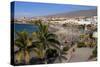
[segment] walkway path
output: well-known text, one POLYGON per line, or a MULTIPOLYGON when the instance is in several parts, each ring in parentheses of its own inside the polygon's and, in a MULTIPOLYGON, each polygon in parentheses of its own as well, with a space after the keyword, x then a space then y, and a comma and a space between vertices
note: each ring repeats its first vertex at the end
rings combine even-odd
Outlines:
POLYGON ((82 62, 87 61, 89 57, 92 53, 93 49, 89 48, 76 48, 76 51, 73 53, 71 58, 69 62, 82 62))
MULTIPOLYGON (((66 56, 67 60, 63 60, 62 62, 64 63, 68 62, 66 63, 73 62, 84 62, 89 60, 87 59, 91 56, 89 55, 92 55, 93 48, 87 48, 89 47, 85 48, 77 48, 77 44, 76 44, 66 52, 68 53, 66 56), (73 52, 73 47, 75 50, 75 52, 73 52)), ((59 60, 54 61, 57 63, 59 63, 59 60)))

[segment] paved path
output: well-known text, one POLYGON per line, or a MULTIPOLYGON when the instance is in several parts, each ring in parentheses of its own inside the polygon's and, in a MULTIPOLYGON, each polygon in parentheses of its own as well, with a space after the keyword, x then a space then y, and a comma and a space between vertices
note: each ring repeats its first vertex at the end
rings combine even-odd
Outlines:
MULTIPOLYGON (((67 53, 66 58, 69 60, 65 60, 61 61, 64 63, 75 62, 84 62, 89 60, 87 59, 91 56, 89 55, 92 55, 93 48, 77 48, 77 44, 75 45, 67 51, 68 55, 67 53), (73 47, 75 50, 75 52, 73 52, 73 47)), ((58 63, 59 63, 59 62, 58 58, 55 62, 58 63)))
POLYGON ((89 57, 92 53, 93 49, 89 48, 76 48, 76 51, 73 53, 69 62, 82 62, 87 61, 89 57))

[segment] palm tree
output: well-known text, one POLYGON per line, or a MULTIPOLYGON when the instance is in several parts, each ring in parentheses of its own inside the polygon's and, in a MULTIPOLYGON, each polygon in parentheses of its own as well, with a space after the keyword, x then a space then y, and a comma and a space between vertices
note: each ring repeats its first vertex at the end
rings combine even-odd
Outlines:
POLYGON ((67 54, 65 50, 64 52, 64 47, 62 46, 60 46, 58 51, 58 55, 57 58, 60 62, 61 64, 62 62, 62 60, 67 60, 66 56, 67 54))
MULTIPOLYGON (((32 37, 31 37, 28 35, 28 32, 25 31, 22 31, 22 32, 16 32, 16 39, 15 39, 15 45, 19 48, 19 50, 15 52, 15 55, 17 55, 17 57, 19 57, 18 63, 20 63, 20 61, 22 61, 23 60, 24 64, 28 64, 30 59, 29 53, 30 53, 30 48, 29 47, 31 47, 32 41, 33 40, 32 37), (19 56, 20 56, 20 57, 19 56)), ((17 58, 16 59, 17 59, 17 58)))
MULTIPOLYGON (((49 32, 48 29, 48 25, 43 24, 41 21, 42 20, 38 20, 37 22, 36 20, 36 24, 38 27, 38 32, 36 32, 36 34, 39 44, 40 42, 43 47, 40 47, 43 49, 44 55, 43 55, 45 59, 45 63, 47 64, 47 60, 46 57, 47 57, 46 53, 47 49, 51 48, 55 48, 58 49, 58 45, 60 45, 59 41, 56 39, 58 37, 54 34, 49 32)), ((40 49, 39 47, 38 49, 40 49)))

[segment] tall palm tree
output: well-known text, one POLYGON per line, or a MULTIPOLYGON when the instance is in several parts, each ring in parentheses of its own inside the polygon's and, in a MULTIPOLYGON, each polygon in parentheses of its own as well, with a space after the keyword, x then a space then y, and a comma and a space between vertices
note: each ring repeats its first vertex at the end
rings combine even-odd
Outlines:
MULTIPOLYGON (((38 20, 37 22, 36 20, 36 24, 38 27, 38 32, 36 32, 36 37, 37 35, 38 40, 41 44, 43 47, 40 47, 43 48, 45 61, 46 65, 47 63, 47 58, 46 60, 47 55, 46 54, 46 50, 50 48, 54 48, 58 49, 58 45, 60 45, 59 41, 56 39, 58 37, 54 34, 49 32, 48 29, 48 25, 43 24, 41 21, 42 20, 38 20)), ((39 48, 39 49, 40 49, 41 48, 39 48)))
MULTIPOLYGON (((18 57, 21 59, 17 60, 19 64, 21 60, 22 61, 23 59, 24 64, 28 64, 30 59, 29 52, 30 54, 30 48, 29 47, 31 46, 32 42, 32 37, 29 36, 28 32, 24 31, 20 32, 16 32, 16 34, 15 45, 20 49, 14 53, 16 54, 14 55, 18 55, 16 56, 18 57), (21 57, 19 57, 19 56, 20 56, 21 57)), ((17 58, 16 57, 16 59, 17 59, 17 58)))

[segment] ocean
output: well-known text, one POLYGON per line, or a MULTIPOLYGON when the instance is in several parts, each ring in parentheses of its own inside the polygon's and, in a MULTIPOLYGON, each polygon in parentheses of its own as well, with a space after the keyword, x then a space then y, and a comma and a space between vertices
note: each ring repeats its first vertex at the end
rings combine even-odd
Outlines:
POLYGON ((30 36, 32 32, 34 32, 38 31, 38 27, 34 25, 30 24, 16 24, 15 22, 14 27, 14 39, 16 39, 17 35, 16 37, 16 32, 27 31, 29 34, 30 36))
POLYGON ((14 24, 14 32, 17 32, 26 31, 30 33, 38 31, 38 27, 34 25, 30 24, 14 24))

